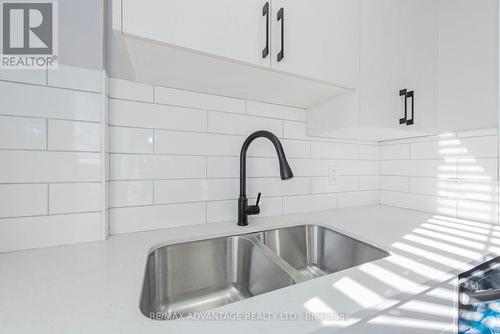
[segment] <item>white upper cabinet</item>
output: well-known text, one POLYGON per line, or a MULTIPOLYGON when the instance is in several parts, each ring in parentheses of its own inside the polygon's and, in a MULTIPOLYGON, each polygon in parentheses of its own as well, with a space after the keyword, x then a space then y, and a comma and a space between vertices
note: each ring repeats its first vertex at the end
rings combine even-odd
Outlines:
POLYGON ((270 67, 270 57, 262 58, 262 51, 266 43, 266 15, 263 15, 263 8, 267 2, 263 0, 152 0, 123 0, 122 5, 123 24, 122 29, 123 33, 167 44, 178 47, 266 67, 270 67))
POLYGON ((148 83, 241 98, 306 108, 322 103, 347 91, 346 87, 354 87, 356 79, 355 73, 357 33, 357 0, 310 0, 306 1, 254 0, 112 0, 111 16, 110 54, 108 61, 111 76, 148 83), (276 50, 281 47, 281 33, 284 33, 284 57, 279 63, 276 59, 276 50), (284 7, 284 20, 277 23, 277 8, 284 7), (284 30, 277 30, 280 23, 284 22, 284 30))
POLYGON ((358 87, 353 91, 313 108, 309 114, 308 127, 310 135, 373 140, 383 140, 433 134, 437 133, 438 71, 438 0, 361 0, 360 5, 359 77, 358 87))
POLYGON ((439 81, 439 127, 441 132, 470 130, 490 128, 496 128, 498 123, 498 52, 499 48, 498 21, 498 0, 440 0, 440 24, 439 81))
POLYGON ((271 67, 276 70, 346 87, 356 87, 356 79, 358 54, 357 49, 359 30, 359 0, 272 0, 272 60, 271 67))

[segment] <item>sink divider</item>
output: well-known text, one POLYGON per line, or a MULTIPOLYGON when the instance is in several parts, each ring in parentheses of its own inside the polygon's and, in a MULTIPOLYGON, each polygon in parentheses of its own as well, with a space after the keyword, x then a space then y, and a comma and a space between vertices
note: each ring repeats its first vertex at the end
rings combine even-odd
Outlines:
POLYGON ((260 249, 264 252, 265 255, 269 258, 277 265, 293 278, 296 284, 302 282, 312 279, 311 278, 301 273, 292 266, 263 243, 255 234, 243 236, 253 243, 260 249))

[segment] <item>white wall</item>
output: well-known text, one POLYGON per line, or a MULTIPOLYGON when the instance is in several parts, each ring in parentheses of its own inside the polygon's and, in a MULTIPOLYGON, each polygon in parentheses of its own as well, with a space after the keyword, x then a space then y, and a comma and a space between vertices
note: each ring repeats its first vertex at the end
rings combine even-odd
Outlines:
POLYGON ((100 70, 104 69, 104 21, 105 1, 101 0, 58 0, 59 20, 59 44, 59 63, 62 64, 100 70))
POLYGON ((60 65, 60 69, 47 71, 9 70, 0 72, 0 252, 104 239, 102 188, 102 151, 101 147, 102 129, 102 88, 101 71, 88 70, 60 65))
POLYGON ((254 131, 264 129, 275 133, 281 140, 295 177, 287 181, 280 181, 278 164, 273 146, 265 139, 257 139, 249 149, 247 191, 250 201, 254 201, 258 191, 262 192, 262 216, 266 216, 378 203, 379 144, 372 142, 344 142, 306 136, 306 110, 147 85, 111 78, 110 93, 110 223, 112 234, 178 226, 226 221, 236 221, 239 190, 239 154, 244 138, 254 131), (338 184, 330 184, 328 176, 331 165, 338 169, 338 184))
POLYGON ((382 204, 395 206, 473 220, 498 222, 498 158, 497 129, 452 133, 412 139, 381 142, 381 187, 380 200, 382 204))

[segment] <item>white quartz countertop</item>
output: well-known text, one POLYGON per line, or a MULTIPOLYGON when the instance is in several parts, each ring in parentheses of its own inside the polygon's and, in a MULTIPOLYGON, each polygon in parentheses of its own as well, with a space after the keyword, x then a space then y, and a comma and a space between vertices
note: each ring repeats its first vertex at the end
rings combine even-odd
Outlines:
POLYGON ((456 310, 453 306, 456 295, 456 275, 500 253, 500 226, 493 224, 471 221, 383 206, 373 206, 253 219, 248 227, 239 227, 234 223, 219 223, 153 231, 110 237, 107 241, 10 253, 0 255, 0 333, 35 333, 39 334, 76 333, 234 333, 329 333, 336 331, 343 333, 439 333, 450 329, 456 310), (238 321, 181 320, 169 321, 154 321, 143 316, 138 308, 147 254, 151 247, 159 243, 199 239, 293 225, 315 223, 349 235, 390 252, 390 256, 383 259, 217 308, 214 312, 246 319, 238 321), (348 314, 348 318, 329 319, 324 314, 348 314), (295 317, 305 317, 315 315, 315 319, 291 320, 295 317), (279 316, 279 320, 268 320, 273 316, 279 316))

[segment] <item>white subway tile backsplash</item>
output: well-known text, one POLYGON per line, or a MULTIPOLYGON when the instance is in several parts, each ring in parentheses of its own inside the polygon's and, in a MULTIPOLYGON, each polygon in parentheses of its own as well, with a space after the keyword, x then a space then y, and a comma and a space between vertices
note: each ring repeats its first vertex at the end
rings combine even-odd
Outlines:
POLYGON ((380 171, 380 166, 379 161, 361 160, 340 160, 338 163, 338 175, 378 175, 380 171))
POLYGON ((338 170, 339 161, 335 160, 317 159, 288 159, 289 163, 292 169, 295 176, 328 176, 330 169, 334 168, 338 170))
POLYGON ((29 151, 0 151, 0 159, 3 163, 0 166, 0 183, 28 183, 51 182, 91 182, 100 181, 100 153, 59 152, 29 151))
POLYGON ((330 194, 309 195, 295 196, 291 196, 283 197, 283 214, 290 214, 315 211, 337 209, 337 203, 338 193, 332 193, 330 194))
POLYGON ((51 69, 47 71, 47 78, 49 86, 96 92, 101 92, 102 88, 102 72, 97 70, 83 68, 59 64, 57 69, 51 69))
POLYGON ((382 145, 380 148, 380 159, 383 160, 408 160, 410 157, 410 145, 408 144, 399 144, 397 145, 382 145))
POLYGON ((456 198, 464 200, 473 200, 478 201, 497 202, 498 200, 498 195, 499 191, 498 186, 498 182, 495 180, 485 180, 463 179, 453 180, 455 182, 448 182, 448 191, 452 193, 456 198))
POLYGON ((287 120, 291 120, 300 121, 304 122, 307 121, 307 110, 303 109, 271 104, 252 101, 247 101, 246 106, 247 114, 251 115, 264 117, 271 118, 275 118, 287 120))
POLYGON ((283 123, 284 135, 283 133, 284 138, 296 139, 303 140, 314 140, 314 137, 309 137, 307 134, 307 123, 305 122, 289 121, 284 121, 283 123))
MULTIPOLYGON (((208 198, 208 180, 199 179, 201 180, 163 180, 155 181, 154 194, 154 198, 155 204, 183 203, 184 202, 197 202, 206 201, 208 198)), ((229 181, 233 181, 230 178, 229 181)))
POLYGON ((487 202, 468 200, 457 200, 457 216, 462 218, 469 219, 476 221, 482 221, 494 223, 498 222, 498 217, 499 211, 498 204, 493 202, 487 202))
POLYGON ((282 135, 282 120, 269 119, 251 116, 232 114, 228 113, 214 112, 210 111, 208 114, 208 132, 229 134, 238 135, 243 135, 247 136, 253 132, 260 130, 266 130, 271 132, 281 139, 282 135))
POLYGON ((428 177, 451 178, 455 178, 457 175, 457 162, 453 159, 449 159, 445 160, 399 160, 381 161, 381 175, 404 176, 417 176, 428 177))
MULTIPOLYGON (((309 142, 304 141, 288 140, 280 140, 281 142, 287 158, 309 158, 310 147, 309 142)), ((262 157, 276 157, 276 151, 272 143, 268 139, 262 138, 258 138, 253 141, 248 150, 247 156, 262 157)), ((241 137, 241 143, 245 142, 244 141, 245 137, 241 137)), ((241 149, 241 145, 238 151, 240 152, 241 149)))
POLYGON ((378 175, 373 175, 371 176, 359 176, 359 190, 378 190, 380 187, 380 180, 378 175))
POLYGON ((42 150, 46 148, 46 122, 44 119, 21 117, 0 116, 0 149, 25 149, 42 150))
POLYGON ((204 157, 162 156, 157 156, 157 169, 155 174, 157 179, 182 178, 195 178, 206 177, 206 160, 204 157))
POLYGON ((445 179, 429 178, 411 177, 410 192, 418 194, 422 194, 445 197, 464 200, 474 200, 491 202, 495 202, 498 198, 498 187, 495 181, 482 180, 464 179, 445 179))
POLYGON ((366 160, 374 160, 379 161, 380 159, 380 147, 377 145, 359 145, 359 159, 366 160))
POLYGON ((112 153, 143 153, 145 154, 154 152, 154 130, 152 129, 117 127, 111 126, 113 127, 109 127, 109 135, 111 139, 109 143, 109 151, 112 153))
POLYGON ((147 206, 110 209, 110 234, 117 234, 133 232, 166 228, 190 225, 203 224, 206 222, 206 203, 184 203, 182 204, 175 204, 147 206))
POLYGON ((450 185, 450 181, 455 179, 448 179, 425 177, 410 177, 410 192, 418 194, 422 194, 429 195, 445 197, 454 197, 453 192, 448 188, 453 186, 450 185))
POLYGON ((237 199, 239 192, 239 179, 233 178, 229 178, 225 179, 210 179, 188 180, 161 180, 155 181, 155 204, 181 203, 184 202, 195 202, 217 200, 237 199))
MULTIPOLYGON (((237 200, 228 200, 226 201, 221 201, 207 202, 207 223, 232 221, 236 223, 237 221, 237 200)), ((261 210, 259 217, 282 215, 282 202, 281 197, 272 197, 270 198, 262 198, 260 206, 261 210)), ((256 198, 249 198, 249 202, 255 202, 256 198)), ((249 215, 249 219, 250 223, 253 218, 249 215)))
POLYGON ((110 180, 133 180, 156 179, 195 178, 202 178, 206 177, 206 158, 193 156, 175 156, 149 155, 111 154, 110 159, 110 180))
POLYGON ((102 72, 63 65, 58 69, 49 71, 0 71, 0 115, 0 144, 0 228, 0 252, 104 239, 106 229, 101 214, 106 201, 102 197, 104 190, 100 182, 105 170, 101 161, 102 150, 101 139, 104 129, 101 118, 101 110, 105 104, 102 92, 103 83, 102 72), (95 212, 87 214, 71 214, 74 212, 95 212))
POLYGON ((84 213, 80 214, 56 215, 33 217, 0 219, 0 235, 2 239, 0 243, 0 252, 11 251, 41 247, 54 246, 101 240, 102 236, 101 213, 84 213))
POLYGON ((205 111, 194 109, 153 104, 140 102, 113 99, 109 101, 110 115, 109 121, 111 125, 148 128, 153 129, 164 129, 194 131, 206 131, 207 127, 207 116, 205 111))
POLYGON ((101 183, 67 183, 63 184, 49 184, 49 214, 55 214, 84 212, 101 211, 101 183))
POLYGON ((461 149, 456 148, 450 143, 458 141, 457 139, 451 139, 446 141, 446 146, 443 146, 443 143, 439 142, 432 141, 426 142, 414 143, 410 145, 411 155, 411 159, 440 159, 443 157, 449 156, 452 151, 459 154, 464 152, 457 152, 461 149), (445 154, 446 151, 449 154, 445 154))
POLYGON ((473 137, 492 136, 497 136, 498 134, 498 129, 496 128, 491 128, 489 129, 482 129, 478 130, 462 131, 457 133, 457 137, 460 138, 473 137))
POLYGON ((220 111, 234 113, 245 113, 245 101, 240 99, 207 94, 184 90, 162 87, 154 86, 155 92, 154 90, 155 103, 180 106, 208 110, 220 111))
POLYGON ((62 119, 89 121, 100 121, 101 117, 101 98, 100 94, 64 89, 10 83, 8 82, 0 82, 0 114, 5 115, 23 116, 44 117, 62 119))
POLYGON ((254 196, 255 198, 260 191, 263 197, 285 196, 307 194, 311 193, 310 188, 310 181, 308 177, 295 177, 285 181, 283 181, 279 178, 253 178, 247 179, 247 197, 254 196))
POLYGON ((458 178, 469 179, 498 180, 498 160, 495 158, 486 158, 484 159, 458 159, 458 178))
POLYGON ((394 191, 405 192, 409 192, 410 190, 409 179, 411 179, 407 176, 393 176, 381 175, 380 178, 380 188, 383 190, 394 191))
POLYGON ((109 198, 109 207, 113 208, 117 207, 136 206, 153 205, 154 197, 154 181, 149 180, 147 181, 111 181, 109 184, 110 192, 114 195, 109 198))
POLYGON ((490 221, 497 221, 498 180, 498 153, 496 129, 484 129, 486 130, 471 131, 408 139, 383 143, 381 147, 381 190, 380 198, 382 204, 392 205, 417 210, 470 219, 490 221))
MULTIPOLYGON (((11 184, 9 185, 0 185, 0 218, 11 217, 42 215, 47 214, 47 184, 11 184)), ((2 220, 0 219, 0 224, 2 224, 2 220)))
POLYGON ((338 193, 338 207, 341 208, 364 206, 375 205, 379 204, 379 190, 375 191, 364 191, 354 192, 338 193))
POLYGON ((418 194, 386 191, 380 191, 380 204, 399 207, 420 211, 452 216, 456 216, 456 200, 448 198, 418 194))
POLYGON ((490 157, 497 157, 498 153, 496 136, 486 136, 484 137, 461 138, 449 139, 438 141, 415 143, 411 144, 411 159, 441 159, 445 157, 485 158, 490 157))
POLYGON ((91 151, 96 152, 101 150, 101 125, 97 123, 82 122, 58 120, 48 120, 48 150, 73 151, 91 151))
MULTIPOLYGON (((214 178, 231 177, 238 178, 240 171, 240 162, 239 157, 207 157, 207 176, 210 178, 214 178)), ((279 177, 279 164, 277 158, 260 158, 248 157, 246 167, 247 177, 279 177)), ((297 173, 297 169, 291 164, 295 176, 304 176, 297 173)))
MULTIPOLYGON (((285 151, 287 158, 310 158, 310 143, 305 141, 289 140, 283 139, 285 140, 281 140, 282 145, 285 151)), ((252 155, 252 147, 249 151, 249 155, 252 155)))
POLYGON ((465 151, 465 155, 472 158, 494 158, 498 157, 498 145, 497 136, 483 136, 485 137, 480 137, 460 138, 460 147, 463 147, 465 151))
POLYGON ((180 154, 203 155, 215 155, 238 156, 243 142, 245 138, 238 136, 229 136, 225 135, 204 133, 184 132, 180 132, 160 130, 155 130, 155 149, 156 153, 165 154, 180 154))
POLYGON ((153 103, 153 86, 131 81, 124 80, 120 79, 110 78, 109 81, 109 95, 111 98, 132 100, 137 101, 148 102, 153 103))
POLYGON ((261 216, 285 214, 382 203, 417 210, 486 221, 496 221, 498 213, 498 167, 497 130, 493 129, 391 141, 376 143, 307 136, 307 110, 156 86, 118 79, 110 79, 109 86, 109 138, 104 145, 112 154, 102 154, 101 136, 108 124, 102 124, 101 109, 103 105, 101 72, 64 66, 58 70, 18 73, 0 71, 0 147, 0 225, 0 251, 94 240, 103 238, 101 211, 105 202, 110 206, 110 232, 114 234, 186 225, 236 220, 239 189, 239 156, 242 142, 252 131, 269 130, 280 138, 296 178, 280 181, 275 149, 267 139, 256 139, 249 148, 247 162, 247 195, 251 204, 262 191, 261 216), (109 199, 103 199, 102 173, 106 175, 109 199), (329 175, 332 168, 336 170, 336 181, 331 184, 329 175), (107 162, 102 170, 101 154, 107 162))
POLYGON ((355 144, 342 143, 320 142, 311 142, 311 158, 330 159, 359 159, 360 156, 359 145, 355 144))
MULTIPOLYGON (((207 223, 234 221, 236 224, 238 217, 238 204, 237 200, 227 200, 225 201, 221 201, 207 202, 207 223)), ((280 209, 281 207, 281 198, 280 200, 280 209)))
POLYGON ((329 177, 311 177, 311 193, 326 193, 341 192, 354 191, 359 190, 359 176, 337 176, 337 180, 335 184, 330 184, 329 177))

